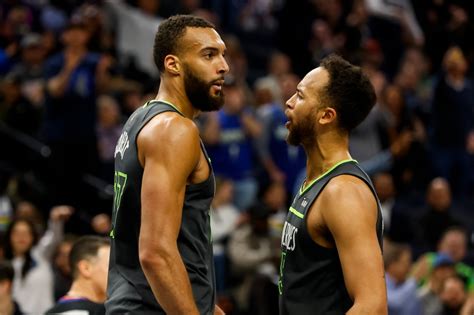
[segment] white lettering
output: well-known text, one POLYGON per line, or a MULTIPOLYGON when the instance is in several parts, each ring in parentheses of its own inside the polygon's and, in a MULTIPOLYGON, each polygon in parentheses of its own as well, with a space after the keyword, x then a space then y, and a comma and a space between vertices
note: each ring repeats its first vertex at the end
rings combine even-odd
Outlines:
POLYGON ((296 233, 298 232, 298 228, 287 222, 285 222, 282 234, 282 238, 281 243, 282 247, 286 248, 286 250, 292 251, 295 249, 296 245, 296 233))
POLYGON ((114 154, 114 158, 116 157, 119 152, 122 160, 126 149, 130 148, 129 147, 129 142, 128 135, 126 131, 124 131, 121 135, 116 146, 114 154))

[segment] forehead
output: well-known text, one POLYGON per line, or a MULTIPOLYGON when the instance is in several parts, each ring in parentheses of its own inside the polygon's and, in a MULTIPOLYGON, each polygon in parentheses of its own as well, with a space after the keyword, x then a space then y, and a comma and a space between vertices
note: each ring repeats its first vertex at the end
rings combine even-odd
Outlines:
POLYGON ((187 27, 184 35, 182 38, 181 43, 185 49, 185 51, 194 50, 198 51, 205 48, 214 48, 220 50, 225 50, 225 44, 221 38, 217 31, 212 28, 191 27, 187 27))
POLYGON ((103 261, 108 261, 110 253, 110 246, 106 245, 108 246, 103 246, 99 247, 99 248, 96 255, 93 257, 91 257, 87 260, 90 260, 96 263, 105 262, 103 261))
POLYGON ((316 92, 325 87, 329 81, 329 74, 327 70, 322 67, 319 67, 314 69, 307 74, 306 75, 298 85, 298 88, 304 90, 308 90, 316 92))
POLYGON ((110 246, 106 245, 108 246, 103 246, 99 248, 98 252, 98 256, 102 258, 108 259, 109 258, 110 250, 110 246))

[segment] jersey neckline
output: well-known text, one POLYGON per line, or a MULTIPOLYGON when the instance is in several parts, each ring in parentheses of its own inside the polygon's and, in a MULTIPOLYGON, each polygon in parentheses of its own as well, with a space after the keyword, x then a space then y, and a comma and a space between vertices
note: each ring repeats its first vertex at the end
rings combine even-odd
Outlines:
POLYGON ((304 188, 303 188, 305 184, 306 180, 304 181, 300 187, 299 192, 299 196, 303 195, 303 194, 311 188, 317 182, 321 179, 329 174, 335 169, 339 166, 343 164, 349 163, 351 162, 358 163, 357 160, 353 159, 348 159, 340 161, 334 165, 329 169, 312 181, 304 188))
POLYGON ((145 104, 145 107, 151 103, 157 103, 155 102, 163 103, 170 106, 177 111, 180 115, 184 116, 184 115, 175 105, 170 102, 163 100, 154 99, 149 101, 145 104))

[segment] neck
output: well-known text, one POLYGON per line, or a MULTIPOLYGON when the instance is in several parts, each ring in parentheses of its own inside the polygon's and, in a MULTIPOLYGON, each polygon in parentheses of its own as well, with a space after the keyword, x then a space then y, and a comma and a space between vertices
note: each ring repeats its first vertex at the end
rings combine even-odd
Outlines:
POLYGON ((222 200, 216 196, 215 196, 212 202, 212 206, 213 208, 217 208, 224 204, 223 200, 222 200))
POLYGON ((16 258, 25 258, 26 254, 26 252, 24 252, 14 251, 13 253, 13 257, 16 258))
POLYGON ((65 50, 64 50, 66 54, 77 55, 81 55, 86 53, 87 52, 87 48, 83 46, 70 46, 66 47, 65 50))
POLYGON ((104 303, 106 297, 105 292, 101 292, 96 288, 94 286, 90 280, 86 279, 76 279, 73 283, 70 289, 66 295, 75 298, 85 298, 93 302, 98 303, 104 303))
POLYGON ((351 159, 348 149, 348 135, 343 135, 335 131, 330 131, 316 138, 316 143, 305 145, 304 143, 303 146, 307 156, 306 184, 316 179, 338 163, 345 160, 351 159))
POLYGON ((13 301, 10 295, 8 295, 0 297, 0 310, 1 314, 13 314, 14 306, 13 301))
POLYGON ((443 282, 436 279, 432 279, 428 282, 428 286, 431 290, 433 292, 437 294, 439 294, 441 291, 443 282))
POLYGON ((447 77, 451 82, 458 84, 462 84, 464 82, 464 78, 465 78, 463 74, 459 73, 449 73, 448 72, 447 77))
POLYGON ((192 105, 187 96, 185 92, 184 83, 176 78, 169 77, 165 77, 166 75, 161 76, 161 81, 158 93, 155 100, 164 101, 173 104, 184 116, 190 119, 194 118, 199 114, 199 110, 195 109, 192 105))

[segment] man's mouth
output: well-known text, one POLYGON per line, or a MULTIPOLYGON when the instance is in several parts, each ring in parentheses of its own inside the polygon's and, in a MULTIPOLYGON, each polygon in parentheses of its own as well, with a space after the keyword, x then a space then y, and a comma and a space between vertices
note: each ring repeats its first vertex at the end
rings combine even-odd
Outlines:
POLYGON ((220 92, 222 89, 223 83, 224 85, 224 80, 217 80, 213 82, 212 86, 216 91, 220 92))

